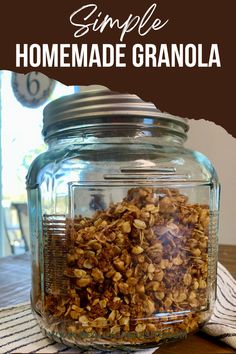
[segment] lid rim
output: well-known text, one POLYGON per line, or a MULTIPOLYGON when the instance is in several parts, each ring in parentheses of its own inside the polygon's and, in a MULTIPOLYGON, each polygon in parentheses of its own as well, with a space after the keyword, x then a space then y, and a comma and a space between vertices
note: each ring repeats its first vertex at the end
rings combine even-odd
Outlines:
POLYGON ((69 122, 78 124, 81 120, 87 119, 92 122, 92 118, 119 116, 123 117, 127 116, 130 118, 131 116, 135 117, 152 118, 154 119, 165 120, 180 126, 184 134, 189 130, 188 119, 169 114, 165 112, 161 112, 153 103, 144 101, 134 94, 118 93, 102 87, 95 89, 91 87, 86 91, 62 97, 49 103, 44 109, 43 114, 43 136, 47 138, 47 130, 51 130, 54 126, 56 131, 58 125, 62 126, 63 122, 67 125, 69 122))

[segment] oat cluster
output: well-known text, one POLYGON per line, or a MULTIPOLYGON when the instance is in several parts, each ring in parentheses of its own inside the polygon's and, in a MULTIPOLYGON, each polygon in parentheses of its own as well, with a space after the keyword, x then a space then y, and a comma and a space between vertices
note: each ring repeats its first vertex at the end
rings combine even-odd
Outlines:
POLYGON ((209 209, 208 205, 190 204, 186 196, 180 193, 177 189, 135 188, 129 190, 126 197, 119 203, 111 205, 105 210, 96 212, 91 218, 81 217, 67 220, 67 233, 68 245, 67 264, 64 275, 66 287, 66 293, 59 290, 46 296, 44 312, 52 319, 65 320, 66 330, 77 335, 84 334, 91 336, 128 338, 138 342, 148 341, 154 338, 155 342, 179 332, 187 333, 197 329, 205 319, 201 312, 208 307, 208 255, 209 209))

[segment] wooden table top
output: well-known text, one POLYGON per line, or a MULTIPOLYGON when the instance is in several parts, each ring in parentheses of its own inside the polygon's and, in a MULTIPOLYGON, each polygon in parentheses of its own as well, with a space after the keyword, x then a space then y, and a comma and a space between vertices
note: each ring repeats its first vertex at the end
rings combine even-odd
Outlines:
MULTIPOLYGON (((2 258, 0 258, 0 307, 9 306, 29 301, 30 283, 31 279, 30 272, 30 258, 28 254, 13 256, 2 258)), ((165 345, 155 352, 158 354, 203 354, 213 354, 235 353, 233 349, 219 341, 214 340, 209 336, 203 333, 199 333, 194 335, 190 335, 187 339, 177 342, 165 345)), ((236 279, 236 246, 220 245, 219 248, 219 260, 230 272, 236 279)))

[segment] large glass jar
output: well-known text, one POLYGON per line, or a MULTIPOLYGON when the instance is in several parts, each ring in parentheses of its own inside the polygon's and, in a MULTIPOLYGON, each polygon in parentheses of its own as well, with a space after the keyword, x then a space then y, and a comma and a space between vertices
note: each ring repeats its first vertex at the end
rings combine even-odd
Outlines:
POLYGON ((200 153, 185 149, 183 145, 188 129, 188 120, 159 112, 152 103, 146 103, 134 95, 120 94, 100 88, 64 97, 50 103, 45 109, 43 134, 49 150, 39 156, 31 165, 27 180, 32 248, 32 309, 42 328, 48 336, 57 341, 83 348, 118 348, 127 351, 139 348, 157 346, 170 340, 180 339, 202 327, 211 315, 215 297, 219 187, 217 176, 211 162, 200 153))

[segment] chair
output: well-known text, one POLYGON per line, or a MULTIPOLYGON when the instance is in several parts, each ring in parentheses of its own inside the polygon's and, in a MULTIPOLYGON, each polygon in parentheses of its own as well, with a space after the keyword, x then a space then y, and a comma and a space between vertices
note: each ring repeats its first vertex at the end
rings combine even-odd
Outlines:
POLYGON ((25 252, 29 251, 29 235, 28 218, 27 203, 13 203, 8 207, 4 207, 4 226, 6 237, 8 241, 12 254, 16 254, 17 248, 22 248, 25 252))
POLYGON ((25 246, 25 251, 28 252, 29 250, 29 233, 28 216, 28 212, 27 203, 12 203, 12 207, 13 207, 16 209, 18 217, 19 225, 21 232, 22 238, 24 242, 25 246))

